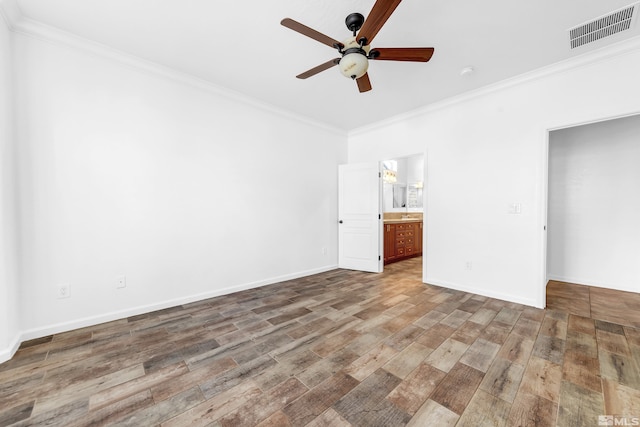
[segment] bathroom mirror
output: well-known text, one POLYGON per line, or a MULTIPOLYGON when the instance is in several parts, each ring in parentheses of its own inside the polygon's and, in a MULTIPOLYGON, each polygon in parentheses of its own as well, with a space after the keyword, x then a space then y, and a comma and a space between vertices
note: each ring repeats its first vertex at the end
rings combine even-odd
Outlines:
POLYGON ((423 208, 423 196, 424 156, 421 154, 406 157, 386 160, 382 162, 383 178, 383 194, 384 212, 422 212, 423 208))

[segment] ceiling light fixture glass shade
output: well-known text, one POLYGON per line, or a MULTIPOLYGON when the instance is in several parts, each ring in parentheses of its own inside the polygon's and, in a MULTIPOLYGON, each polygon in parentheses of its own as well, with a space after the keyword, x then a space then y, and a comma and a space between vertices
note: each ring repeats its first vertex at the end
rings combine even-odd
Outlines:
POLYGON ((369 63, 367 58, 364 53, 359 49, 353 52, 347 52, 340 61, 339 66, 340 70, 344 76, 354 79, 357 79, 361 77, 367 72, 369 63))

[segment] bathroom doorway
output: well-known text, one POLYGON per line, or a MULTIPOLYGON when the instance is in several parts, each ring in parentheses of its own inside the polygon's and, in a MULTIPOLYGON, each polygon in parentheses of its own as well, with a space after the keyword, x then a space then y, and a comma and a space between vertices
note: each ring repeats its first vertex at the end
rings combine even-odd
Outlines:
POLYGON ((415 154, 381 161, 382 181, 383 230, 382 234, 384 253, 384 268, 400 269, 415 272, 415 276, 422 280, 425 264, 424 260, 425 252, 424 204, 425 196, 425 154, 415 154))

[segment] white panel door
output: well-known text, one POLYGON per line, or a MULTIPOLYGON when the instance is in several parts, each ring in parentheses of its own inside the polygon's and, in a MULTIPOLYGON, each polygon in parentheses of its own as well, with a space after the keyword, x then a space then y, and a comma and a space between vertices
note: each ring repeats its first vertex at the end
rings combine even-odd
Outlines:
POLYGON ((381 207, 381 183, 379 163, 368 163, 364 164, 348 164, 339 166, 339 255, 338 266, 342 268, 372 272, 382 272, 383 268, 381 234, 382 230, 381 207))

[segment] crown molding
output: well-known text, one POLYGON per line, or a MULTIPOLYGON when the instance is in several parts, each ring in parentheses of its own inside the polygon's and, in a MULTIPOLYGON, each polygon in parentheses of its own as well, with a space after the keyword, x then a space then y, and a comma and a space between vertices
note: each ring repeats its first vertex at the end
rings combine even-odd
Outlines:
POLYGON ((65 46, 104 58, 171 80, 182 83, 224 98, 241 103, 256 109, 318 128, 343 137, 347 138, 347 130, 332 126, 309 117, 273 105, 184 72, 181 72, 171 68, 81 37, 52 26, 24 17, 21 12, 15 0, 0 0, 0 11, 11 31, 47 42, 65 46))
POLYGON ((640 36, 635 36, 629 39, 612 44, 544 67, 467 92, 448 98, 378 122, 373 125, 366 125, 348 132, 348 138, 368 133, 374 130, 380 129, 423 115, 443 109, 518 85, 537 80, 553 75, 562 73, 629 54, 640 52, 640 36))
POLYGON ((18 22, 22 20, 23 16, 21 11, 15 0, 0 0, 0 14, 3 18, 8 28, 13 31, 18 22))

